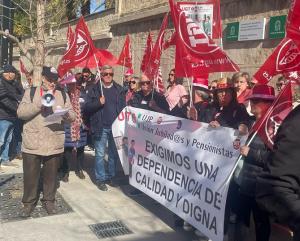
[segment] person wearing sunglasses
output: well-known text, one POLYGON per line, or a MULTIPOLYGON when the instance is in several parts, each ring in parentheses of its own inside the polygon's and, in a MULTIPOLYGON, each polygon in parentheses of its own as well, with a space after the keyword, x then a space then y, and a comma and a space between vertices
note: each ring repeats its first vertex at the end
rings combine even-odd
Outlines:
POLYGON ((167 91, 166 92, 164 96, 165 96, 168 103, 169 107, 170 114, 176 116, 181 117, 185 117, 185 114, 183 110, 183 106, 188 102, 188 98, 185 97, 188 96, 188 93, 182 84, 183 80, 175 77, 175 69, 172 69, 169 74, 167 91))
POLYGON ((132 99, 134 95, 137 91, 139 87, 139 77, 135 76, 134 77, 133 76, 129 82, 128 80, 128 90, 126 94, 126 103, 127 103, 132 99))
POLYGON ((85 67, 86 68, 83 68, 81 75, 81 81, 84 87, 85 88, 86 88, 91 85, 95 83, 96 82, 95 80, 95 76, 91 71, 89 68, 85 67))
POLYGON ((154 111, 161 113, 169 113, 169 106, 164 96, 159 93, 154 89, 153 88, 153 81, 149 80, 149 78, 144 74, 143 73, 141 77, 140 84, 141 90, 135 93, 135 94, 132 99, 128 102, 128 105, 138 108, 154 111))
POLYGON ((93 137, 95 150, 95 175, 98 188, 102 191, 107 191, 108 189, 106 185, 115 186, 114 182, 116 161, 118 160, 118 155, 112 134, 112 124, 122 110, 126 106, 124 92, 122 86, 118 84, 114 81, 114 69, 109 65, 104 65, 101 70, 102 89, 99 83, 95 83, 88 91, 84 108, 84 112, 90 116, 90 129, 93 137), (104 158, 107 143, 108 145, 108 170, 105 169, 105 162, 104 158))

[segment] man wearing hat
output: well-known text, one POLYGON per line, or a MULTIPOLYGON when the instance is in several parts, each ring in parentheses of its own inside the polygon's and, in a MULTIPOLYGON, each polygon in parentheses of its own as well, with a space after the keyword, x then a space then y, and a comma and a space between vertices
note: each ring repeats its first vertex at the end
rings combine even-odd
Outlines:
POLYGON ((36 205, 39 199, 39 180, 41 175, 43 187, 43 194, 42 203, 48 214, 55 214, 55 200, 56 188, 57 172, 62 154, 64 150, 64 140, 65 136, 64 129, 64 122, 71 122, 75 120, 75 114, 72 108, 69 97, 61 90, 57 89, 58 74, 55 68, 51 67, 43 67, 42 76, 42 83, 41 87, 34 87, 27 89, 17 111, 18 117, 24 121, 22 149, 24 178, 24 191, 22 200, 24 207, 21 215, 24 217, 29 217, 36 205), (52 114, 60 111, 64 113, 63 110, 68 111, 60 117, 54 118, 50 121, 46 118, 52 114), (52 95, 51 102, 48 106, 43 105, 44 101, 45 95, 52 95))
MULTIPOLYGON (((247 226, 249 229, 251 213, 254 218, 255 229, 256 233, 256 241, 268 241, 270 236, 270 222, 268 213, 260 208, 255 199, 257 180, 258 176, 262 173, 266 166, 267 161, 267 157, 271 150, 264 143, 258 135, 253 138, 253 132, 248 138, 247 142, 252 138, 252 142, 248 145, 243 146, 239 149, 243 158, 243 165, 241 170, 237 179, 239 186, 239 195, 240 199, 238 211, 238 222, 239 220, 237 231, 238 237, 236 239, 242 241, 247 239, 243 232, 243 227, 247 226)), ((266 85, 255 85, 252 90, 252 94, 246 99, 250 101, 251 113, 255 116, 256 122, 263 118, 275 99, 275 92, 273 87, 266 85)))
POLYGON ((208 123, 210 123, 213 119, 215 113, 215 109, 210 103, 210 91, 208 88, 208 79, 195 77, 193 81, 193 104, 192 106, 187 108, 188 109, 187 114, 188 118, 192 119, 193 120, 208 123))
POLYGON ((13 165, 9 161, 9 155, 8 157, 10 143, 12 139, 12 136, 16 119, 17 119, 17 109, 20 101, 21 101, 23 93, 23 89, 21 85, 16 80, 16 76, 17 70, 11 65, 4 65, 3 72, 0 78, 0 167, 3 166, 13 165))

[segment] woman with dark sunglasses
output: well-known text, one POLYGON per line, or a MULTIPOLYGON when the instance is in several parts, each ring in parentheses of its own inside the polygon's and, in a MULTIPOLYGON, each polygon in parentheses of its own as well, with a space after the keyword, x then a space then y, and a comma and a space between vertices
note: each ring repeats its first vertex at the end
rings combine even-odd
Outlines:
POLYGON ((126 103, 127 103, 132 99, 134 95, 137 91, 139 88, 139 77, 134 76, 134 78, 133 76, 129 82, 128 80, 128 89, 126 95, 126 103))

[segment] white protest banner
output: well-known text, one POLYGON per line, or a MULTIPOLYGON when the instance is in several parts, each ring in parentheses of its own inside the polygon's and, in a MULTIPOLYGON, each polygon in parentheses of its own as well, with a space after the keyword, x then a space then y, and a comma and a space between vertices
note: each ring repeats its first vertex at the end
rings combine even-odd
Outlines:
POLYGON ((215 129, 210 127, 205 123, 196 122, 176 117, 126 106, 113 125, 113 134, 118 149, 122 151, 122 146, 127 145, 128 154, 126 158, 119 150, 122 165, 124 169, 130 167, 130 184, 143 192, 163 205, 195 227, 208 237, 214 241, 223 241, 224 216, 228 187, 228 178, 233 169, 239 154, 239 146, 245 142, 245 138, 238 139, 236 130, 222 127, 215 129), (124 142, 124 137, 127 137, 125 145, 124 142), (125 132, 127 136, 121 134, 125 132), (128 167, 128 162, 132 164, 128 167))

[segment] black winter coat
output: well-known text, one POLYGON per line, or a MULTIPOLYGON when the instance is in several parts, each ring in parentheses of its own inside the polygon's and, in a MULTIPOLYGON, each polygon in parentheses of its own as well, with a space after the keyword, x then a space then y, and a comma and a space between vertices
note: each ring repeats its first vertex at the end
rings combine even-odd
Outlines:
POLYGON ((13 120, 17 118, 17 111, 18 105, 21 100, 23 96, 24 90, 20 84, 15 80, 10 82, 0 77, 0 120, 13 120))
MULTIPOLYGON (((103 129, 103 115, 106 113, 103 113, 103 108, 105 104, 101 106, 100 100, 99 100, 101 96, 101 90, 100 85, 99 83, 95 83, 87 89, 86 95, 85 97, 84 112, 86 116, 88 116, 89 120, 90 128, 92 134, 93 134, 97 133, 103 129)), ((114 81, 113 84, 112 88, 115 88, 117 92, 118 98, 117 97, 116 109, 115 111, 118 115, 122 110, 126 105, 125 98, 125 97, 122 91, 122 87, 114 81)))
POLYGON ((267 167, 266 171, 258 178, 256 198, 258 203, 272 214, 276 216, 278 220, 286 224, 290 225, 291 228, 295 230, 300 230, 300 106, 298 106, 287 116, 278 130, 274 144, 274 148, 268 158, 267 167))
POLYGON ((233 101, 230 104, 222 109, 216 107, 216 113, 214 119, 219 122, 222 127, 229 127, 234 129, 238 129, 239 124, 244 124, 250 127, 250 122, 251 124, 250 118, 244 105, 233 101))
MULTIPOLYGON (((136 92, 132 99, 128 102, 128 105, 134 107, 148 110, 155 111, 149 105, 150 100, 151 102, 152 97, 152 93, 148 94, 150 95, 144 96, 144 95, 142 91, 137 91, 139 92, 136 92)), ((169 107, 168 103, 163 95, 160 94, 154 90, 153 95, 153 100, 156 102, 157 106, 164 110, 168 115, 169 111, 169 107)))
MULTIPOLYGON (((244 161, 240 176, 241 183, 240 184, 240 193, 241 193, 248 196, 255 197, 256 185, 257 181, 257 177, 262 173, 266 166, 267 160, 267 158, 271 150, 265 145, 258 135, 256 135, 251 143, 250 142, 249 149, 250 147, 247 157, 244 157, 244 161)), ((248 139, 252 138, 251 137, 250 135, 248 139)))

